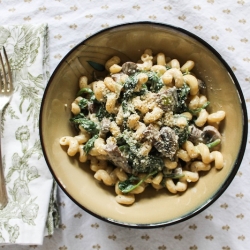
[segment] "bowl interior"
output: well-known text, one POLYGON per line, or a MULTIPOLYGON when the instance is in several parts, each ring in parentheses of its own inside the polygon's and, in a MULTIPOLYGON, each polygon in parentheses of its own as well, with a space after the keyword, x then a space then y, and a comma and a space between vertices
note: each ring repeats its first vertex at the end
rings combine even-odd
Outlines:
POLYGON ((139 23, 115 27, 101 32, 89 38, 74 48, 62 61, 53 74, 45 91, 40 117, 40 130, 42 145, 47 163, 52 173, 60 185, 73 201, 89 212, 97 216, 122 225, 140 226, 171 224, 185 219, 202 210, 221 194, 232 180, 240 164, 242 155, 244 150, 243 135, 246 135, 245 114, 242 108, 242 100, 236 87, 237 83, 228 67, 215 51, 211 51, 209 46, 203 43, 200 39, 183 32, 179 29, 164 25, 147 23, 139 23), (210 102, 209 111, 225 110, 226 118, 221 125, 222 137, 222 146, 221 150, 224 156, 225 164, 224 168, 219 171, 213 168, 208 172, 201 173, 199 181, 190 185, 186 192, 174 195, 169 193, 166 189, 157 191, 149 188, 145 193, 136 196, 136 202, 131 206, 123 206, 116 203, 114 188, 105 186, 94 179, 93 174, 87 164, 79 163, 77 158, 69 157, 64 149, 59 145, 59 140, 62 136, 69 135, 74 136, 76 132, 69 123, 71 104, 78 90, 78 80, 81 75, 86 75, 92 82, 93 68, 86 62, 90 60, 104 64, 111 56, 118 55, 122 61, 137 61, 147 48, 152 49, 154 53, 163 52, 168 56, 179 60, 182 65, 188 60, 195 60, 195 74, 207 84, 207 94, 210 102))

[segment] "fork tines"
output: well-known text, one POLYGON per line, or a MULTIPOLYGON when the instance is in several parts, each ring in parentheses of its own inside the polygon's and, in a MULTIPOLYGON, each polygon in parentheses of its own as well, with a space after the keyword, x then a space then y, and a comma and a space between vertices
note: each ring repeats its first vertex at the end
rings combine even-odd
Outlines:
POLYGON ((12 77, 10 72, 11 72, 10 66, 6 51, 4 47, 2 47, 3 53, 3 57, 1 52, 0 54, 0 64, 1 68, 0 71, 1 75, 0 80, 0 91, 2 91, 6 92, 12 91, 13 86, 12 85, 12 77))

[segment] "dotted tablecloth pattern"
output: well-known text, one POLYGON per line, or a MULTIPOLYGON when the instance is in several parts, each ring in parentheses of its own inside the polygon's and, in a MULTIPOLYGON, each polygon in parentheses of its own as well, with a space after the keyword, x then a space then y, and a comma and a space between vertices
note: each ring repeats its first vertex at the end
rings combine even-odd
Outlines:
MULTIPOLYGON (((87 37, 102 29, 118 24, 136 21, 151 21, 171 24, 186 29, 202 38, 215 48, 228 63, 234 72, 242 88, 248 109, 250 108, 250 93, 249 89, 250 81, 250 17, 248 13, 250 9, 250 0, 237 0, 222 1, 214 0, 186 0, 180 1, 146 0, 141 2, 129 0, 118 0, 114 1, 104 0, 0 0, 0 23, 4 25, 26 23, 48 23, 49 31, 50 67, 51 74, 59 62, 70 49, 87 37)), ((229 250, 243 250, 250 249, 250 189, 249 184, 250 168, 249 149, 250 141, 248 140, 245 156, 238 172, 230 186, 216 202, 197 216, 179 224, 168 227, 148 230, 123 228, 102 221, 88 214, 79 208, 59 189, 59 195, 58 199, 61 215, 60 228, 55 231, 53 236, 45 237, 43 246, 32 245, 28 246, 1 246, 5 250, 42 249, 73 250, 77 249, 112 250, 120 249, 127 250, 147 249, 166 250, 178 249, 197 250, 208 250, 212 249, 229 250)))

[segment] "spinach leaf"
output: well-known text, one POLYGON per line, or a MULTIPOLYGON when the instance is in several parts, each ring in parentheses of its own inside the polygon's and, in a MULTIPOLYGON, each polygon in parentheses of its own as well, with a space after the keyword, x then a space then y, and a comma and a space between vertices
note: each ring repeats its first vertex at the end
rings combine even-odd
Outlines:
POLYGON ((80 109, 84 109, 88 106, 88 102, 90 102, 86 99, 84 98, 80 100, 78 104, 80 108, 80 109))
POLYGON ((182 113, 188 110, 187 106, 186 101, 188 96, 190 92, 190 87, 186 84, 184 84, 181 88, 177 89, 177 98, 178 100, 176 106, 176 113, 182 113))
POLYGON ((99 63, 91 61, 87 61, 91 67, 98 71, 104 71, 105 70, 105 66, 99 63))
POLYGON ((94 95, 93 91, 89 88, 83 88, 79 90, 77 94, 77 96, 82 96, 80 95, 87 94, 94 95))
POLYGON ((127 157, 129 165, 131 166, 133 174, 134 173, 150 173, 154 171, 161 171, 164 167, 164 163, 161 157, 155 156, 157 155, 152 155, 144 156, 139 154, 140 148, 142 145, 133 139, 132 132, 127 130, 125 130, 117 139, 117 143, 119 144, 119 148, 123 153, 127 157))
POLYGON ((162 80, 161 77, 158 76, 156 72, 149 71, 151 72, 145 72, 148 76, 148 80, 146 84, 149 86, 149 90, 153 92, 158 92, 164 85, 162 80))
POLYGON ((173 131, 174 129, 175 133, 178 137, 178 143, 180 147, 186 140, 187 142, 188 136, 189 138, 190 132, 188 126, 189 125, 185 126, 184 128, 176 127, 178 126, 174 127, 173 126, 173 131))
POLYGON ((80 125, 81 126, 88 132, 92 134, 97 134, 99 131, 97 124, 87 118, 81 113, 77 115, 70 119, 70 121, 74 124, 80 125))
POLYGON ((124 130, 122 134, 119 135, 118 140, 119 141, 124 140, 126 146, 127 145, 129 149, 130 152, 131 150, 131 153, 136 154, 138 153, 138 149, 140 146, 140 144, 136 141, 133 139, 132 132, 126 129, 127 130, 124 130))
POLYGON ((100 122, 104 117, 111 119, 109 120, 113 120, 115 116, 115 114, 112 114, 108 113, 105 107, 105 103, 99 103, 96 113, 96 116, 100 122))
POLYGON ((83 149, 86 153, 87 154, 88 154, 90 150, 94 147, 94 143, 95 141, 99 136, 98 135, 94 135, 93 137, 89 139, 85 145, 84 144, 83 149))
POLYGON ((122 182, 119 182, 118 185, 119 189, 123 192, 121 193, 128 193, 135 189, 136 188, 140 185, 147 179, 151 176, 155 175, 157 172, 158 171, 154 171, 145 176, 144 178, 140 179, 139 177, 131 175, 128 179, 122 182))
POLYGON ((164 163, 162 158, 157 156, 152 155, 144 156, 139 155, 137 154, 139 153, 131 155, 134 157, 128 159, 129 163, 130 163, 134 173, 140 172, 145 173, 149 173, 155 171, 159 172, 160 171, 164 168, 164 163))
POLYGON ((136 73, 128 77, 123 86, 124 92, 123 96, 124 100, 128 100, 133 94, 135 86, 136 87, 138 80, 137 75, 138 77, 138 73, 136 73))

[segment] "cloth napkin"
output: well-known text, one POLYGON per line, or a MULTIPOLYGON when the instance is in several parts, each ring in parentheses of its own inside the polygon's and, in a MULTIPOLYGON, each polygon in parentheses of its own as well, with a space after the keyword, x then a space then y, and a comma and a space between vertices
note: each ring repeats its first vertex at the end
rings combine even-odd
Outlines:
POLYGON ((11 101, 3 113, 3 118, 1 122, 2 130, 2 157, 7 188, 9 203, 3 210, 0 210, 0 244, 33 244, 42 245, 44 236, 53 234, 54 227, 58 225, 59 220, 56 203, 56 186, 43 157, 39 136, 39 109, 45 85, 46 86, 49 74, 48 67, 48 53, 47 40, 48 29, 47 24, 41 24, 37 25, 22 25, 0 26, 0 47, 5 46, 12 71, 13 80, 15 91, 11 101))

